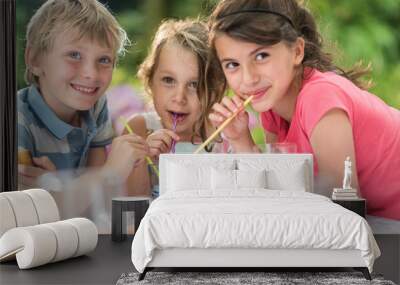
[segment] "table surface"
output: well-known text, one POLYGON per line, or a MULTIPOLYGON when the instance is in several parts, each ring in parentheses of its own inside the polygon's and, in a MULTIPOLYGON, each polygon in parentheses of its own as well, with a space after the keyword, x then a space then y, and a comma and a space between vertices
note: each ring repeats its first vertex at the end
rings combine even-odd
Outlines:
MULTIPOLYGON (((0 264, 0 285, 10 284, 14 285, 19 284, 115 284, 121 275, 123 273, 135 271, 130 258, 132 235, 122 242, 111 242, 111 235, 99 235, 98 245, 95 250, 87 255, 54 263, 47 264, 36 268, 25 270, 19 270, 16 261, 12 261, 0 264)), ((400 234, 395 234, 383 235, 377 234, 375 238, 382 252, 382 256, 376 260, 373 272, 383 274, 385 278, 393 281, 396 283, 400 282, 400 249, 400 234)))
POLYGON ((74 258, 54 263, 47 264, 42 266, 26 270, 19 270, 16 261, 12 261, 0 264, 0 285, 10 284, 14 285, 19 284, 115 284, 121 275, 123 273, 135 271, 130 257, 132 236, 122 242, 111 242, 111 235, 100 235, 96 249, 87 255, 74 258))

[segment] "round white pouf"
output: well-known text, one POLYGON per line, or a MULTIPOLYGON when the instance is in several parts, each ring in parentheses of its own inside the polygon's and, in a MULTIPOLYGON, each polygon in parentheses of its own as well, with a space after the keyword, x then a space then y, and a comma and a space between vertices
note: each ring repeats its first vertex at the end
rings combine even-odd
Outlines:
POLYGON ((21 249, 16 255, 17 262, 20 269, 26 269, 42 265, 51 262, 56 253, 57 245, 56 237, 52 230, 46 227, 42 227, 41 225, 13 228, 5 233, 0 240, 0 257, 16 251, 16 250, 21 249))
POLYGON ((74 226, 77 231, 79 240, 78 243, 78 248, 74 256, 74 257, 85 254, 91 251, 96 247, 98 239, 98 232, 96 227, 94 223, 87 219, 83 218, 72 218, 74 219, 65 220, 65 222, 69 223, 74 226))
POLYGON ((8 230, 16 227, 16 222, 13 210, 8 199, 0 195, 0 220, 1 218, 0 225, 0 237, 8 230))
POLYGON ((23 192, 29 195, 33 202, 39 219, 39 224, 54 222, 60 219, 58 208, 54 199, 51 194, 47 191, 42 189, 31 189, 23 191, 23 192))
POLYGON ((56 253, 54 257, 50 262, 55 262, 73 257, 78 247, 78 234, 74 228, 71 224, 64 221, 59 221, 57 222, 44 224, 41 226, 51 229, 54 233, 56 237, 57 243, 57 248, 56 253))
POLYGON ((0 194, 9 201, 14 213, 17 227, 31 226, 39 223, 38 216, 34 205, 32 200, 28 194, 24 193, 24 191, 15 191, 11 192, 4 192, 0 194))

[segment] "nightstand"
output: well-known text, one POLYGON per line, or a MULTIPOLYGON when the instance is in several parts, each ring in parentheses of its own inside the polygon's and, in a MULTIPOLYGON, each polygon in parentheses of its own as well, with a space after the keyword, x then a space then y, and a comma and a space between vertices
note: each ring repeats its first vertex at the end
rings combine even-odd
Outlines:
MULTIPOLYGON (((127 214, 134 214, 134 231, 136 231, 149 206, 151 198, 147 197, 127 196, 129 197, 117 197, 112 199, 112 241, 122 241, 126 239, 128 231, 128 227, 132 227, 131 226, 127 218, 127 214)), ((132 215, 128 216, 131 217, 132 215)))
POLYGON ((362 198, 358 198, 356 199, 346 200, 342 200, 332 199, 333 202, 338 204, 345 208, 358 214, 364 218, 365 218, 366 210, 366 200, 362 198))

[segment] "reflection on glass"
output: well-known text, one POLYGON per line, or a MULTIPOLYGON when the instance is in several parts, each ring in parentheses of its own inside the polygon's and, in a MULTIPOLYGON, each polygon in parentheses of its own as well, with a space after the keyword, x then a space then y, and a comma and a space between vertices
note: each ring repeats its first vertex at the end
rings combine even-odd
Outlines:
POLYGON ((91 169, 78 176, 76 171, 69 170, 65 171, 50 172, 40 176, 37 182, 38 187, 42 188, 50 192, 54 198, 59 208, 61 219, 67 219, 77 217, 84 217, 89 219, 95 223, 100 234, 107 234, 111 232, 111 202, 113 197, 119 196, 123 195, 123 183, 117 176, 99 169, 91 169))
POLYGON ((294 143, 286 142, 282 142, 284 143, 274 143, 266 144, 265 151, 267 153, 281 153, 285 154, 292 153, 297 153, 297 145, 294 143))
POLYGON ((198 147, 200 145, 194 144, 193 144, 190 142, 177 142, 175 146, 175 153, 190 154, 194 152, 198 147))
POLYGON ((127 225, 122 227, 122 233, 128 235, 133 235, 135 232, 136 231, 135 226, 135 212, 133 211, 125 211, 122 213, 123 217, 122 215, 123 222, 122 220, 122 225, 127 225))

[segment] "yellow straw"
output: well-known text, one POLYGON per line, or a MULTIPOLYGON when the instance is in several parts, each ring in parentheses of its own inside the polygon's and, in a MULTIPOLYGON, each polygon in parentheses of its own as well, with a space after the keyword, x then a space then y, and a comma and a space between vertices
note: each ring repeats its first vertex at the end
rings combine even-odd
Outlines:
POLYGON ((195 150, 194 154, 196 154, 198 153, 210 143, 226 126, 236 117, 238 113, 244 109, 251 101, 253 98, 253 96, 250 96, 244 101, 243 106, 231 115, 226 121, 222 123, 218 129, 205 141, 195 150))
MULTIPOLYGON (((147 162, 157 175, 159 178, 159 172, 157 168, 153 162, 150 157, 146 156, 145 157, 145 158, 147 162)), ((125 127, 129 133, 130 134, 134 134, 133 130, 131 128, 127 122, 123 117, 121 117, 119 118, 122 123, 125 127)))
POLYGON ((145 158, 147 162, 157 175, 159 178, 159 172, 157 168, 153 162, 150 158, 151 157, 145 156, 145 158))

